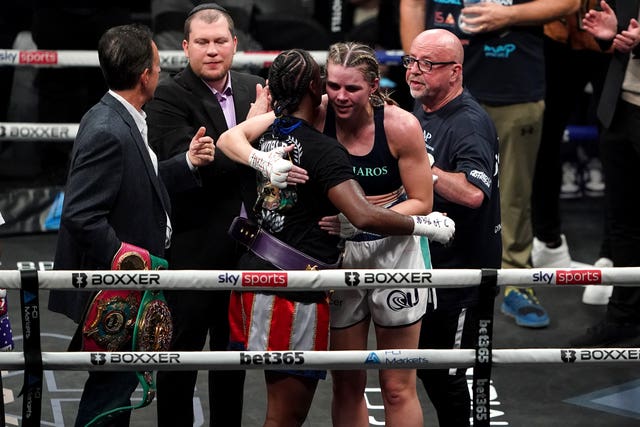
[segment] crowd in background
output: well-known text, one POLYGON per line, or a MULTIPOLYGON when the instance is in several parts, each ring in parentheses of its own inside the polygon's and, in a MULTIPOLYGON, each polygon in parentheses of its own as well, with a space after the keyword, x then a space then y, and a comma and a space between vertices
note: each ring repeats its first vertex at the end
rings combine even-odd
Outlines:
MULTIPOLYGON (((218 2, 230 10, 236 23, 240 50, 278 50, 294 47, 316 50, 326 49, 334 41, 351 40, 360 41, 381 49, 400 49, 398 0, 347 0, 320 2, 311 0, 223 1, 218 2)), ((3 6, 5 12, 0 17, 0 48, 69 50, 80 49, 95 50, 99 34, 115 23, 142 22, 151 26, 160 51, 181 49, 183 35, 182 22, 187 12, 198 0, 163 0, 128 2, 99 2, 97 7, 78 7, 73 0, 63 0, 52 3, 42 1, 26 2, 10 2, 3 6)), ((8 66, 0 68, 0 115, 0 121, 25 122, 55 122, 78 123, 84 112, 106 89, 97 68, 49 69, 16 68, 8 66), (81 75, 85 85, 74 83, 81 75)), ((561 198, 573 198, 585 196, 602 197, 604 183, 592 127, 596 125, 593 98, 593 84, 580 88, 580 97, 569 106, 569 123, 578 126, 566 131, 561 149, 562 175, 561 198)), ((40 142, 0 142, 0 174, 6 184, 1 188, 56 185, 64 184, 69 147, 64 144, 40 142)), ((383 85, 391 89, 393 98, 405 109, 411 109, 413 103, 403 82, 405 73, 400 65, 382 67, 385 73, 383 85)), ((558 34, 549 32, 549 41, 558 34)), ((267 70, 258 70, 264 77, 267 70)))
MULTIPOLYGON (((55 50, 96 50, 99 36, 107 29, 115 25, 138 22, 148 25, 153 31, 159 50, 181 50, 184 18, 191 7, 203 1, 191 0, 114 1, 98 1, 96 6, 90 7, 72 0, 55 1, 11 2, 4 6, 0 20, 0 48, 55 50)), ((295 47, 313 50, 325 50, 334 41, 349 39, 362 41, 389 49, 394 47, 392 39, 398 40, 397 31, 385 26, 384 37, 378 37, 378 16, 383 17, 392 26, 392 0, 316 2, 309 0, 231 1, 225 0, 218 3, 227 8, 234 18, 238 33, 238 50, 278 50, 295 47)), ((0 69, 0 121, 54 123, 78 123, 83 115, 107 90, 98 67, 46 68, 16 68, 8 66, 0 69)), ((54 142, 22 142, 18 145, 6 140, 0 143, 0 175, 3 179, 3 190, 20 187, 64 185, 71 145, 54 142)), ((266 69, 257 69, 261 74, 266 77, 266 69)))

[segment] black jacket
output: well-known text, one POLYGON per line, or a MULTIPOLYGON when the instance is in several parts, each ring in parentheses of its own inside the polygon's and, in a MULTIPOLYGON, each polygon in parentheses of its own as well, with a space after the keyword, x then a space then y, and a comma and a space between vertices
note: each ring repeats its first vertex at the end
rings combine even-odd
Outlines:
MULTIPOLYGON (((173 241, 168 257, 171 269, 218 269, 235 268, 237 259, 242 250, 226 233, 234 217, 240 213, 241 204, 244 200, 248 210, 252 208, 256 190, 255 171, 251 168, 235 163, 217 149, 213 164, 199 169, 203 184, 201 188, 179 194, 172 198, 173 241)), ((216 141, 227 128, 223 112, 211 89, 188 67, 160 83, 152 101, 145 106, 149 128, 149 142, 160 159, 165 159, 185 150, 199 126, 206 126, 206 133, 216 141)), ((255 101, 256 83, 264 84, 264 80, 257 76, 231 71, 231 81, 237 122, 245 121, 251 102, 255 101)))

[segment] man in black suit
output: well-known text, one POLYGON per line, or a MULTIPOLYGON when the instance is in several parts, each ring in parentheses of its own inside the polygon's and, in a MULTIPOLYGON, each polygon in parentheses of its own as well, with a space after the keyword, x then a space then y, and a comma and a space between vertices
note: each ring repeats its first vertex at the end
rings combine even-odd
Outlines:
MULTIPOLYGON (((206 133, 216 141, 222 133, 247 117, 251 104, 261 92, 264 79, 230 70, 237 45, 233 21, 226 10, 215 3, 205 3, 192 9, 186 20, 183 49, 189 61, 185 69, 159 84, 153 99, 145 108, 148 115, 150 142, 160 158, 167 158, 185 150, 190 134, 201 125, 206 126, 206 133)), ((243 251, 227 233, 234 217, 240 214, 243 201, 247 209, 252 209, 255 197, 255 174, 252 169, 235 163, 219 152, 212 164, 200 170, 203 187, 172 198, 172 210, 174 214, 172 246, 167 258, 173 269, 235 269, 237 261, 243 251)), ((164 292, 174 321, 173 351, 202 351, 208 335, 210 350, 227 350, 229 337, 228 312, 229 291, 191 291, 181 290, 164 292)), ((193 421, 193 395, 198 371, 160 371, 158 375, 158 426, 191 426, 193 421)), ((209 371, 210 426, 241 426, 244 371, 209 371)))
MULTIPOLYGON (((110 91, 83 116, 74 144, 55 256, 55 268, 63 270, 110 270, 124 246, 145 257, 152 255, 162 257, 170 242, 171 230, 169 192, 186 190, 200 185, 194 169, 212 162, 215 148, 211 138, 205 137, 203 128, 190 141, 183 152, 169 159, 159 162, 147 143, 147 127, 142 106, 152 98, 159 79, 160 67, 159 54, 148 27, 125 25, 110 29, 99 39, 98 54, 101 68, 110 91)), ((130 396, 139 382, 133 372, 111 372, 91 371, 85 385, 76 421, 76 426, 84 426, 96 416, 114 408, 131 406, 130 396)), ((78 322, 81 331, 84 309, 90 296, 88 292, 68 292, 72 295, 52 294, 49 308, 67 315, 78 322)), ((108 425, 125 426, 129 424, 130 410, 116 413, 108 425)), ((81 348, 69 347, 76 351, 81 348)))
MULTIPOLYGON (((640 267, 640 230, 637 217, 640 207, 640 188, 637 184, 637 169, 640 162, 640 77, 640 0, 619 1, 601 2, 602 11, 590 10, 583 20, 584 28, 599 40, 604 49, 613 45, 614 50, 604 84, 597 112, 604 129, 601 138, 600 152, 603 164, 607 194, 606 207, 612 260, 615 267, 640 267)), ((640 287, 614 286, 607 308, 605 317, 601 322, 587 330, 585 334, 571 341, 573 347, 637 347, 640 343, 640 287)))

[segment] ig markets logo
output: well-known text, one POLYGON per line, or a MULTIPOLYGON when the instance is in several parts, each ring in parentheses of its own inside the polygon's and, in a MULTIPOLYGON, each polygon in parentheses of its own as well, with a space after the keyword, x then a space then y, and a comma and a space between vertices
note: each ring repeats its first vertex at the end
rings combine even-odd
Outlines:
POLYGON ((365 361, 365 364, 380 364, 381 362, 378 356, 375 352, 370 352, 365 361))

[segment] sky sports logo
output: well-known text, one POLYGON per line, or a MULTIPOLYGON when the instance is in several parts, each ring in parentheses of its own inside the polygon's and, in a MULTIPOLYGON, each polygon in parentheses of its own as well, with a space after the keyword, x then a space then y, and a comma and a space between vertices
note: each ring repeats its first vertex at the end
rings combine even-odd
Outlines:
POLYGON ((287 272, 280 272, 258 273, 246 272, 242 274, 242 287, 255 287, 259 286, 272 287, 287 287, 287 272))
POLYGON ((56 65, 58 62, 58 53, 55 51, 42 51, 37 50, 33 51, 20 51, 19 56, 19 64, 42 65, 56 65))
POLYGON ((598 269, 592 270, 556 270, 555 273, 540 271, 533 273, 532 278, 534 283, 545 283, 550 284, 554 283, 554 276, 555 278, 555 284, 560 285, 573 285, 602 284, 602 272, 598 269))
POLYGON ((26 50, 22 51, 10 50, 0 50, 0 64, 7 65, 12 64, 41 65, 58 65, 58 53, 55 51, 33 50, 26 50))

